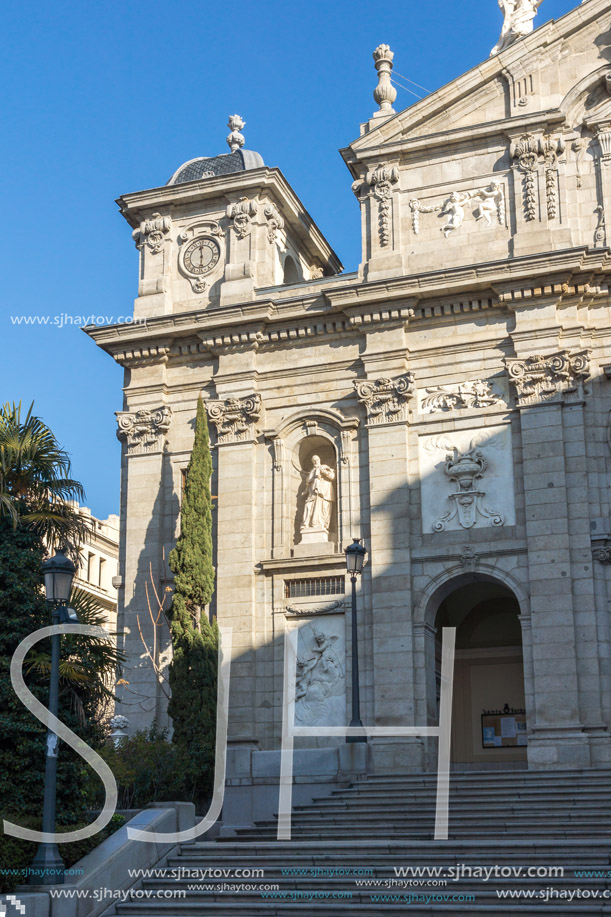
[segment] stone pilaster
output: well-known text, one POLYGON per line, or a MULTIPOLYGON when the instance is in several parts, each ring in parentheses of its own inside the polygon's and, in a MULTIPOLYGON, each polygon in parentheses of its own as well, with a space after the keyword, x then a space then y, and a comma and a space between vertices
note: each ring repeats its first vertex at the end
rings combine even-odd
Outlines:
POLYGON ((166 712, 167 698, 158 669, 166 667, 169 661, 169 635, 164 620, 156 627, 149 611, 149 601, 154 617, 158 612, 154 595, 163 593, 162 585, 165 574, 163 563, 166 457, 164 450, 172 413, 168 406, 162 405, 117 413, 118 428, 117 435, 123 444, 122 487, 123 588, 119 592, 118 622, 122 635, 122 647, 127 657, 123 675, 126 684, 119 687, 117 712, 129 717, 130 732, 150 727, 152 713, 161 728, 169 725, 166 712))
POLYGON ((217 566, 216 591, 218 624, 233 627, 233 642, 228 745, 250 740, 255 743, 255 671, 256 667, 255 580, 257 514, 261 512, 256 485, 257 426, 262 410, 260 395, 252 391, 245 395, 245 384, 237 387, 218 378, 215 383, 219 399, 206 402, 208 416, 216 429, 218 506, 217 511, 217 566))
POLYGON ((366 173, 363 180, 354 182, 352 188, 361 206, 366 230, 363 234, 363 250, 361 270, 368 281, 391 276, 400 276, 404 271, 404 261, 401 243, 401 232, 400 209, 398 198, 400 187, 400 174, 398 166, 391 163, 382 163, 366 173))
POLYGON ((597 224, 595 229, 594 244, 598 247, 603 247, 609 244, 611 220, 611 121, 596 125, 596 137, 598 149, 598 154, 596 158, 600 199, 596 209, 597 217, 597 224))
POLYGON ((532 767, 587 766, 600 760, 608 743, 602 728, 600 701, 600 675, 596 653, 596 618, 591 576, 589 519, 583 405, 583 384, 589 373, 588 352, 560 352, 506 361, 509 375, 515 386, 521 418, 524 487, 527 494, 526 521, 531 603, 532 675, 534 694, 534 720, 529 738, 529 762, 532 767))
MULTIPOLYGON (((405 350, 397 351, 397 343, 404 336, 398 328, 385 334, 371 334, 363 358, 367 379, 354 381, 356 392, 366 414, 370 515, 369 558, 366 570, 371 584, 371 611, 374 726, 414 725, 414 699, 406 694, 405 686, 412 683, 413 655, 410 589, 409 514, 409 487, 407 483, 407 425, 409 405, 414 389, 412 374, 406 371, 405 350), (388 376, 379 376, 380 357, 384 352, 388 376)), ((419 739, 390 738, 373 741, 375 767, 377 771, 395 771, 409 766, 422 767, 423 742, 419 739)))

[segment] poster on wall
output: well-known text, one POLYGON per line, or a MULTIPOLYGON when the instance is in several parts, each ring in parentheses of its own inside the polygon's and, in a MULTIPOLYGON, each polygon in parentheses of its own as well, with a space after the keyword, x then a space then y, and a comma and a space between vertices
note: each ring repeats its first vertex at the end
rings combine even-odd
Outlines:
POLYGON ((527 737, 526 716, 524 708, 512 708, 506 703, 502 710, 484 710, 481 715, 482 727, 482 748, 497 748, 523 746, 527 745, 527 737))

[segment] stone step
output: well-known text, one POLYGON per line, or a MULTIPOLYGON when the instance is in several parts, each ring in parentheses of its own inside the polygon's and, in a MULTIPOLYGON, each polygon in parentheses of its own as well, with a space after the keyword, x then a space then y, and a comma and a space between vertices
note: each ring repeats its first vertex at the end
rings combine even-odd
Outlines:
MULTIPOLYGON (((542 840, 558 837, 563 838, 579 838, 598 837, 602 840, 608 837, 608 828, 596 828, 584 826, 565 827, 561 828, 555 827, 539 827, 537 831, 530 833, 542 840)), ((313 826, 301 827, 298 832, 294 832, 295 837, 322 840, 340 840, 353 838, 358 828, 334 826, 332 832, 327 825, 313 826)), ((378 826, 368 829, 368 836, 381 838, 433 840, 433 828, 415 828, 411 830, 391 825, 392 826, 378 826)), ((500 824, 486 829, 478 828, 477 832, 480 837, 497 838, 501 835, 520 837, 524 836, 525 826, 500 824)), ((239 829, 238 837, 247 840, 254 840, 258 837, 276 837, 276 829, 268 828, 250 829, 239 829)), ((473 836, 473 828, 452 827, 450 831, 450 840, 466 839, 473 836)), ((224 843, 221 837, 218 842, 224 843)))
MULTIPOLYGON (((510 784, 499 784, 458 783, 450 780, 450 793, 458 793, 477 792, 484 796, 494 796, 498 794, 506 796, 516 792, 536 792, 566 794, 572 795, 578 792, 602 793, 608 792, 611 787, 611 780, 600 780, 593 782, 588 782, 575 780, 563 782, 530 783, 510 784)), ((413 785, 391 784, 374 788, 366 788, 353 786, 335 790, 330 795, 316 798, 332 798, 338 795, 361 798, 366 796, 376 800, 381 797, 399 794, 435 794, 438 782, 434 781, 424 786, 413 785)))
MULTIPOLYGON (((562 824, 574 825, 581 824, 604 828, 605 812, 590 810, 584 813, 577 807, 572 807, 560 812, 547 812, 543 809, 525 813, 524 807, 518 806, 515 811, 505 809, 497 813, 493 812, 489 814, 471 811, 457 812, 450 810, 449 817, 450 825, 475 827, 480 826, 507 824, 535 829, 542 821, 548 826, 562 824)), ((381 826, 386 823, 379 813, 367 812, 358 814, 358 819, 351 809, 345 811, 325 813, 319 812, 302 812, 293 816, 292 825, 294 829, 315 825, 328 825, 346 826, 358 831, 358 826, 381 826)), ((398 813, 394 813, 398 825, 427 826, 435 821, 435 808, 411 811, 406 808, 397 819, 398 813)), ((276 820, 265 819, 255 822, 255 828, 276 828, 277 824, 276 820)))
MULTIPOLYGON (((599 799, 611 789, 611 783, 601 786, 577 788, 573 785, 565 787, 559 787, 553 784, 536 787, 527 786, 505 787, 450 786, 450 798, 504 799, 513 796, 528 797, 541 796, 547 798, 565 799, 582 795, 587 798, 599 799)), ((383 790, 375 792, 356 791, 352 788, 341 790, 335 790, 328 796, 314 796, 311 805, 318 805, 338 799, 348 799, 354 802, 370 800, 374 803, 379 803, 379 799, 434 799, 437 793, 437 785, 429 787, 406 789, 402 787, 396 787, 390 792, 383 790)))
MULTIPOLYGON (((409 890, 408 886, 386 886, 386 881, 407 882, 411 880, 396 877, 393 871, 387 871, 387 875, 371 879, 383 883, 378 886, 356 885, 356 882, 365 882, 369 880, 356 877, 337 876, 333 877, 277 876, 272 879, 269 875, 256 879, 245 877, 206 878, 201 880, 188 879, 165 878, 143 879, 142 887, 146 889, 159 890, 169 888, 210 895, 215 892, 206 887, 225 884, 240 886, 263 886, 271 884, 279 885, 281 890, 293 888, 308 889, 320 891, 328 889, 353 891, 361 894, 380 893, 409 890), (197 885, 203 886, 198 890, 192 887, 197 885)), ((563 877, 529 877, 525 876, 497 878, 493 877, 486 883, 479 879, 465 877, 457 881, 447 879, 447 885, 435 887, 431 886, 429 890, 439 890, 443 892, 456 891, 473 893, 480 892, 487 887, 509 889, 544 889, 549 887, 562 888, 602 889, 609 888, 609 879, 575 877, 571 871, 563 877)), ((414 886, 411 890, 418 891, 414 886)))
POLYGON ((294 809, 291 841, 277 841, 277 820, 267 819, 237 830, 234 836, 182 845, 178 854, 171 855, 166 873, 142 881, 143 892, 185 891, 182 899, 136 900, 117 905, 116 914, 125 917, 238 917, 342 917, 381 917, 385 914, 418 917, 453 914, 462 917, 529 917, 534 914, 574 917, 611 914, 611 899, 499 899, 496 890, 525 891, 543 895, 550 888, 569 894, 579 889, 593 893, 610 889, 611 809, 611 769, 593 771, 573 770, 547 774, 516 771, 451 774, 450 841, 433 841, 437 775, 386 776, 365 779, 294 809), (395 867, 431 867, 446 870, 461 864, 477 866, 563 866, 563 877, 490 877, 488 881, 461 875, 457 882, 452 875, 397 877, 395 867), (173 870, 180 869, 264 869, 264 877, 177 877, 173 870), (448 881, 439 887, 356 886, 356 881, 448 881), (261 898, 263 885, 279 885, 279 892, 295 898, 261 898), (605 872, 605 879, 575 877, 574 870, 598 869, 605 872), (318 875, 282 875, 282 868, 327 871, 318 875), (473 902, 440 900, 443 895, 474 896, 473 902), (352 893, 350 898, 328 899, 313 897, 327 892, 331 894, 352 893), (241 889, 233 893, 217 890, 222 882, 241 889), (429 904, 414 900, 413 896, 429 895, 429 904), (396 900, 372 901, 377 894, 396 900), (351 875, 337 875, 339 869, 350 871, 351 875))
MULTIPOLYGON (((371 814, 387 818, 394 813, 435 811, 435 797, 423 800, 416 797, 412 800, 401 801, 394 799, 388 800, 382 809, 368 800, 359 801, 346 799, 341 802, 318 803, 310 806, 295 806, 293 810, 293 819, 316 813, 327 815, 345 812, 358 812, 359 817, 371 814)), ((504 811, 523 811, 527 804, 529 812, 550 812, 557 813, 575 809, 587 813, 595 811, 606 817, 611 813, 611 800, 591 799, 584 800, 577 796, 566 799, 556 799, 550 800, 537 796, 531 799, 512 796, 507 801, 495 799, 495 807, 504 811)), ((477 809, 489 809, 489 804, 477 799, 458 799, 450 797, 450 812, 472 812, 477 809)))
MULTIPOLYGON (((605 775, 611 778, 611 767, 595 767, 591 768, 560 768, 549 771, 520 769, 510 769, 452 770, 450 774, 452 779, 465 780, 478 779, 476 780, 497 779, 507 780, 520 779, 532 781, 561 779, 565 777, 575 777, 594 778, 605 775)), ((356 777, 354 781, 354 785, 374 785, 380 783, 403 783, 407 785, 416 781, 428 780, 432 781, 436 780, 436 772, 432 771, 425 772, 415 772, 407 774, 372 774, 356 777)))
MULTIPOLYGON (((441 914, 487 917, 502 913, 502 917, 529 917, 533 915, 544 914, 556 916, 567 914, 571 917, 608 917, 609 909, 599 902, 586 902, 532 904, 524 902, 517 905, 511 902, 501 905, 496 897, 494 901, 444 904, 437 901, 430 907, 409 905, 408 909, 405 902, 364 903, 346 902, 342 906, 338 902, 333 905, 316 901, 291 903, 268 900, 250 903, 246 914, 242 902, 231 903, 219 902, 213 909, 214 917, 296 917, 313 914, 319 917, 338 917, 342 914, 338 907, 347 907, 342 913, 361 917, 382 917, 387 913, 412 917, 430 917, 441 914)), ((202 903, 185 901, 179 903, 169 900, 165 902, 135 902, 115 905, 117 914, 135 917, 172 917, 192 915, 202 917, 202 903)))

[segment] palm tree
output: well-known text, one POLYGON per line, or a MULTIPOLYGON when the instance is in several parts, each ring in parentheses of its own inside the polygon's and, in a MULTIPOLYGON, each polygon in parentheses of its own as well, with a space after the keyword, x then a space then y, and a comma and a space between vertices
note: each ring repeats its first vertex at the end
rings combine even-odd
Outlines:
POLYGON ((72 502, 84 498, 83 486, 71 476, 71 464, 68 454, 62 449, 50 428, 38 417, 34 415, 32 402, 26 416, 22 419, 21 401, 17 404, 7 402, 0 409, 0 516, 10 517, 14 526, 23 525, 35 531, 45 541, 50 551, 59 546, 67 546, 74 560, 77 556, 78 546, 90 530, 90 522, 80 514, 72 502))

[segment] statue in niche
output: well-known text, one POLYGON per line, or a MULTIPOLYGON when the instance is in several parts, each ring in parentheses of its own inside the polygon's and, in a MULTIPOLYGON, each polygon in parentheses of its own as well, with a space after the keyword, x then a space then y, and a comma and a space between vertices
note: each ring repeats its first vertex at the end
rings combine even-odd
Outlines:
POLYGON ((318 724, 335 725, 335 720, 340 725, 343 721, 344 711, 345 679, 344 666, 332 646, 340 637, 333 635, 326 635, 312 627, 314 641, 309 651, 310 655, 297 660, 296 687, 295 700, 296 704, 295 717, 295 725, 314 725, 318 724))
POLYGON ((335 471, 330 467, 322 463, 319 455, 313 455, 312 460, 312 468, 307 474, 304 481, 305 497, 305 502, 300 530, 302 538, 302 543, 328 541, 331 523, 333 506, 335 501, 335 471))
POLYGON ((517 40, 532 32, 534 26, 533 22, 539 7, 544 0, 497 0, 504 16, 504 21, 498 43, 491 51, 491 56, 496 55, 517 40))

